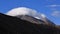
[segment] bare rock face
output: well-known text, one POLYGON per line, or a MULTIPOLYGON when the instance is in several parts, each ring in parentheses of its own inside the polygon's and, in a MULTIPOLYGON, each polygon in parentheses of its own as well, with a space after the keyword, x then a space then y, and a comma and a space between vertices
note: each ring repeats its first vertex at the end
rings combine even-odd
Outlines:
POLYGON ((49 25, 44 24, 45 22, 41 20, 39 20, 33 17, 29 16, 25 15, 27 16, 17 16, 20 18, 9 16, 5 15, 0 13, 0 34, 60 34, 60 29, 57 28, 56 25, 49 26, 49 25))

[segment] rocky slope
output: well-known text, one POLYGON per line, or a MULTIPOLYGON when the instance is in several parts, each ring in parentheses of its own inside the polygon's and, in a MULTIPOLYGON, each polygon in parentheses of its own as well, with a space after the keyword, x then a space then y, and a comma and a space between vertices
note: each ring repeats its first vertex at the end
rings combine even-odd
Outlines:
MULTIPOLYGON (((60 28, 56 28, 58 27, 55 25, 50 26, 43 23, 45 23, 45 22, 41 20, 39 20, 30 16, 22 16, 24 17, 20 16, 19 18, 10 16, 5 15, 1 13, 0 14, 0 34, 60 34, 60 28)), ((49 23, 50 23, 50 22, 49 21, 49 23)))

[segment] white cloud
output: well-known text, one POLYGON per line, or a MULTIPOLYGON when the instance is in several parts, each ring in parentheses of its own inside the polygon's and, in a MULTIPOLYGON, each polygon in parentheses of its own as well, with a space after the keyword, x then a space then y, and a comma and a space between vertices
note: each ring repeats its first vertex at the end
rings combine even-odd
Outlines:
POLYGON ((38 12, 37 11, 29 8, 23 7, 17 7, 19 8, 15 8, 7 12, 7 15, 13 16, 22 15, 34 15, 38 12))
POLYGON ((40 19, 46 17, 42 14, 33 9, 32 9, 25 7, 17 7, 19 8, 15 8, 7 12, 6 14, 12 16, 24 15, 29 15, 34 17, 38 19, 40 19))
POLYGON ((52 16, 59 17, 60 17, 60 11, 53 11, 52 16))

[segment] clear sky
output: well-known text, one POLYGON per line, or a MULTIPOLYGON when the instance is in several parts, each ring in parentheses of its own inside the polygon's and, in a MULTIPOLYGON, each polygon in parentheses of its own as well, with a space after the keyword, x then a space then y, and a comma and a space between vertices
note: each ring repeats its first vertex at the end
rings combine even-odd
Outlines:
POLYGON ((60 0, 0 0, 0 11, 1 13, 5 13, 14 8, 19 7, 26 7, 37 10, 37 11, 42 13, 46 15, 48 19, 55 23, 55 24, 60 25, 60 0))

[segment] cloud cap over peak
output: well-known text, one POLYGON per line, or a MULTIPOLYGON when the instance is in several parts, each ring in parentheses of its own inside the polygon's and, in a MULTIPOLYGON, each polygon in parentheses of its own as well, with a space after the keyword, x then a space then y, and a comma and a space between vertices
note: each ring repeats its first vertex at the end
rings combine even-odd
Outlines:
POLYGON ((38 19, 42 19, 46 17, 45 15, 36 11, 36 10, 25 7, 17 7, 19 8, 15 8, 7 12, 6 15, 13 16, 25 15, 28 15, 38 19))
POLYGON ((7 15, 13 16, 22 15, 34 15, 38 12, 37 11, 26 7, 17 7, 19 8, 15 8, 7 12, 7 15))

